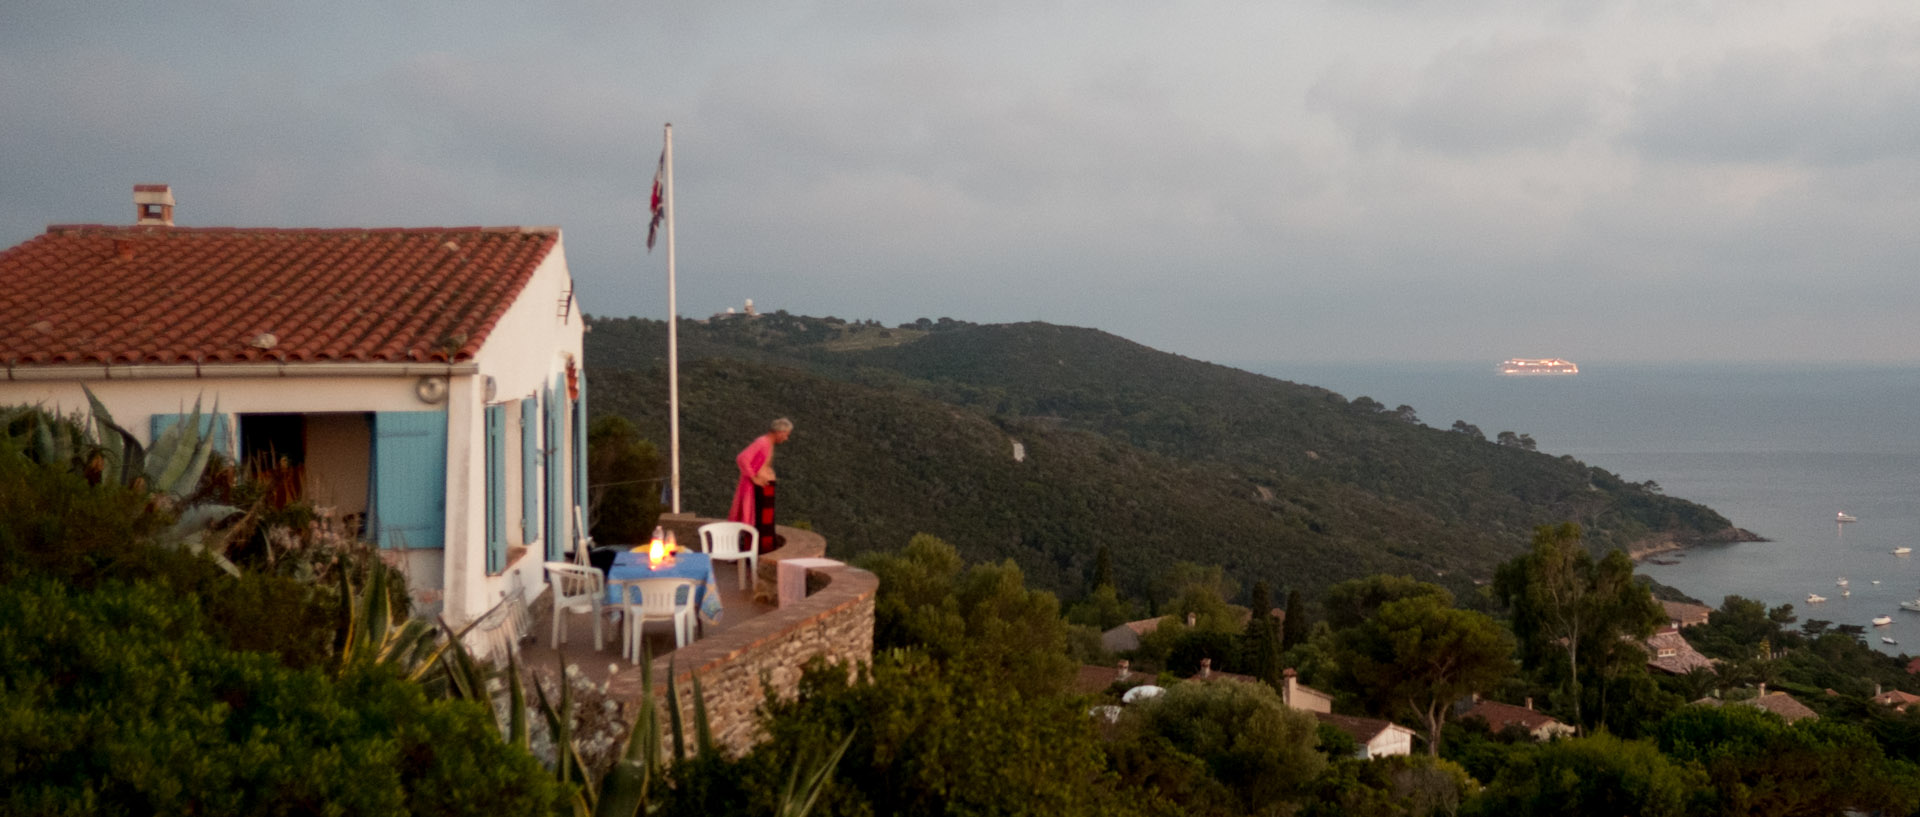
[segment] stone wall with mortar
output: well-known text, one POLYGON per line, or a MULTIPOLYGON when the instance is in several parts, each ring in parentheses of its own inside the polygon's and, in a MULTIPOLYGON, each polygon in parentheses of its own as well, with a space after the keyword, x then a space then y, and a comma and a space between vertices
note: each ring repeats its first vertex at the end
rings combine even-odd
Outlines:
MULTIPOLYGON (((654 660, 651 671, 656 687, 650 693, 664 706, 668 672, 674 673, 684 722, 692 724, 692 679, 699 678, 715 740, 724 751, 737 756, 749 751, 762 737, 758 722, 759 707, 768 696, 789 697, 796 693, 801 670, 814 657, 851 666, 870 662, 873 648, 874 602, 879 579, 867 570, 844 566, 809 569, 809 596, 795 603, 757 616, 654 660)), ((811 532, 781 527, 787 546, 762 558, 756 577, 756 589, 769 597, 775 595, 778 562, 785 558, 818 557, 824 555, 825 539, 811 532)), ((637 701, 644 691, 637 673, 622 673, 612 681, 607 694, 615 700, 637 701)), ((662 523, 672 528, 681 543, 696 546, 693 531, 702 520, 663 516, 662 523)), ((671 756, 666 733, 662 735, 664 756, 671 756)))

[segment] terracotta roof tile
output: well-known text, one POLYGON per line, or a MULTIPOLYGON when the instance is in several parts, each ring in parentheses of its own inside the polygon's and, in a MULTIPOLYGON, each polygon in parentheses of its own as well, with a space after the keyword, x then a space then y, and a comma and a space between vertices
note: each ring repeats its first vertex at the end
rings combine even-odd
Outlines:
POLYGON ((559 239, 558 229, 473 228, 287 229, 78 226, 51 226, 44 234, 0 253, 0 365, 237 363, 263 361, 312 362, 456 362, 470 360, 559 239))
POLYGON ((1900 690, 1890 690, 1876 696, 1872 699, 1875 703, 1898 708, 1904 710, 1909 706, 1920 701, 1920 697, 1900 690))
POLYGON ((1818 719, 1818 715, 1810 708, 1783 692, 1770 692, 1745 702, 1750 705, 1758 707, 1777 714, 1790 723, 1806 718, 1818 719))
POLYGON ((1333 726, 1345 732, 1363 745, 1371 741, 1380 734, 1396 726, 1388 721, 1359 717, 1316 712, 1313 716, 1319 721, 1333 726))
POLYGON ((1677 630, 1669 628, 1650 636, 1643 645, 1649 654, 1648 665, 1674 675, 1683 675, 1695 668, 1713 669, 1712 661, 1692 647, 1677 630))
POLYGON ((1459 720, 1478 718, 1486 721, 1490 729, 1497 732, 1517 723, 1530 732, 1549 725, 1557 725, 1561 723, 1547 714, 1528 708, 1483 699, 1459 714, 1459 720))

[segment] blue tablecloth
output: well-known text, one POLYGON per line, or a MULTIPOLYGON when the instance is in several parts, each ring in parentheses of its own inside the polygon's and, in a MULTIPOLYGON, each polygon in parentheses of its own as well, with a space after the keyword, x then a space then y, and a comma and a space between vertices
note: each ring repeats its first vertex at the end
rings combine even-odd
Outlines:
POLYGON ((717 623, 722 613, 722 605, 710 557, 706 554, 683 551, 676 553, 672 563, 657 568, 649 567, 647 554, 624 551, 617 554, 607 576, 608 590, 607 605, 620 605, 619 588, 614 582, 625 580, 653 578, 682 578, 695 580, 695 602, 701 618, 708 622, 717 623))

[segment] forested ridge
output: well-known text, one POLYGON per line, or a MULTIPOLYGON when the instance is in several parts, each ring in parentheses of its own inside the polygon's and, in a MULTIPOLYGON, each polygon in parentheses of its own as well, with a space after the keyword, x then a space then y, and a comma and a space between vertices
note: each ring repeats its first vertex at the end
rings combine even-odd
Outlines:
MULTIPOLYGON (((1424 424, 1409 410, 1161 352, 1097 330, 1044 324, 974 325, 945 319, 898 327, 776 313, 680 323, 684 505, 699 514, 722 514, 733 488, 732 455, 776 416, 793 417, 799 433, 778 452, 783 520, 805 520, 829 536, 838 555, 893 549, 919 531, 951 541, 970 560, 1014 558, 1037 586, 1072 594, 1082 586, 1098 546, 1109 546, 1117 579, 1127 591, 1152 596, 1155 574, 1173 559, 1221 565, 1244 581, 1312 591, 1341 580, 1379 573, 1407 574, 1457 586, 1490 576, 1493 565, 1522 551, 1536 526, 1573 520, 1596 550, 1619 548, 1661 533, 1687 540, 1731 535, 1729 521, 1713 511, 1579 462, 1424 424)), ((650 320, 594 318, 586 341, 592 411, 627 416, 664 449, 666 440, 665 324, 650 320)), ((1428 418, 1437 427, 1457 418, 1428 418)))

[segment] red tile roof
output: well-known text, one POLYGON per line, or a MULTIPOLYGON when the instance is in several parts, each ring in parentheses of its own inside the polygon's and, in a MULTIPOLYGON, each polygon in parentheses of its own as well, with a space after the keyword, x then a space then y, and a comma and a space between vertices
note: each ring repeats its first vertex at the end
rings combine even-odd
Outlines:
POLYGON ((1758 707, 1777 714, 1790 723, 1806 718, 1818 719, 1818 715, 1810 708, 1783 692, 1773 692, 1760 695, 1746 702, 1750 705, 1758 707))
POLYGON ((1315 712, 1314 717, 1321 722, 1331 725, 1345 732, 1363 745, 1367 744, 1382 733, 1396 726, 1392 722, 1361 717, 1315 712))
POLYGON ((1151 684, 1157 679, 1154 674, 1123 670, 1117 667, 1108 667, 1092 665, 1082 665, 1078 670, 1074 684, 1076 690, 1084 693, 1095 694, 1103 692, 1117 682, 1125 680, 1137 684, 1151 684))
POLYGON ((1875 703, 1895 707, 1903 711, 1912 704, 1920 702, 1920 696, 1905 692, 1901 690, 1890 690, 1876 696, 1872 699, 1875 703))
POLYGON ((1560 722, 1544 713, 1525 707, 1511 705, 1489 700, 1481 700, 1459 714, 1459 720, 1478 718, 1485 720, 1492 731, 1500 731, 1511 725, 1517 724, 1531 732, 1550 725, 1559 725, 1560 722))
POLYGON ((250 362, 454 362, 470 360, 560 238, 557 228, 260 229, 98 226, 52 226, 42 235, 0 253, 0 365, 245 363, 250 362))

